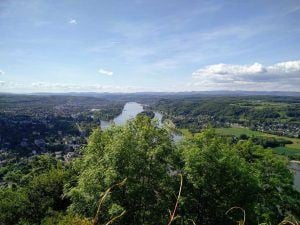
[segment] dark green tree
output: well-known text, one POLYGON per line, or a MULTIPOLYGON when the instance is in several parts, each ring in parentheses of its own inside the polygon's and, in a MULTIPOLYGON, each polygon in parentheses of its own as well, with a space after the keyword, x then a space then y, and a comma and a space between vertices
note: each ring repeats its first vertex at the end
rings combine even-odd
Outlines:
POLYGON ((70 209, 73 212, 88 217, 92 217, 95 215, 100 197, 107 189, 116 183, 121 181, 127 179, 125 185, 113 191, 107 198, 100 214, 99 222, 105 222, 118 215, 125 210, 127 214, 118 220, 120 224, 156 224, 167 221, 168 217, 168 211, 174 201, 169 180, 173 179, 170 173, 170 161, 169 159, 172 154, 172 142, 169 133, 164 129, 160 128, 156 122, 145 116, 139 116, 134 120, 129 122, 123 127, 113 127, 104 131, 99 130, 95 130, 89 139, 89 143, 83 154, 83 159, 79 161, 78 165, 80 172, 77 186, 71 189, 69 193, 72 201, 70 209))
POLYGON ((233 206, 241 207, 246 210, 248 223, 256 224, 260 222, 267 222, 271 224, 277 224, 290 214, 299 215, 300 198, 299 193, 293 189, 293 178, 291 173, 288 169, 287 161, 274 155, 270 151, 255 145, 250 141, 242 141, 237 144, 232 144, 227 140, 217 136, 213 130, 208 130, 181 144, 180 151, 182 162, 181 168, 186 178, 182 206, 183 215, 182 220, 185 218, 193 219, 197 224, 233 224, 224 213, 233 206))

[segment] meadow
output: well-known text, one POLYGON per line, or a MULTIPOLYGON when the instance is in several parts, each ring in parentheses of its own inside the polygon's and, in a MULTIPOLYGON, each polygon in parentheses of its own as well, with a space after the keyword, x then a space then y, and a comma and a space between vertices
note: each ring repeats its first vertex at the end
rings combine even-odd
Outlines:
POLYGON ((241 127, 232 127, 228 128, 216 128, 216 133, 218 134, 238 137, 244 134, 250 137, 270 137, 278 139, 282 139, 287 140, 292 142, 294 142, 290 144, 286 144, 285 146, 273 148, 273 151, 278 154, 285 155, 289 157, 296 158, 300 158, 300 139, 298 138, 293 138, 276 135, 266 133, 258 131, 254 131, 247 128, 241 127))

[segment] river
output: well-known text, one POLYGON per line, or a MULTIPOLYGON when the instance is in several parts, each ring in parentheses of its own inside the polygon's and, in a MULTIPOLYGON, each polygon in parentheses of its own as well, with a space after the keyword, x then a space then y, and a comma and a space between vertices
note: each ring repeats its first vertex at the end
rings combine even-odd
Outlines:
POLYGON ((298 161, 291 161, 290 164, 290 168, 292 171, 293 173, 294 171, 294 184, 297 190, 300 191, 300 162, 298 161))
MULTIPOLYGON (((143 111, 143 105, 136 102, 129 102, 125 104, 121 114, 116 117, 111 121, 101 121, 101 129, 105 129, 113 124, 118 125, 124 125, 129 119, 133 119, 134 118, 140 113, 143 111)), ((294 178, 294 182, 296 189, 300 190, 300 164, 294 161, 291 161, 290 166, 291 170, 295 173, 294 178)), ((162 119, 163 115, 159 112, 155 111, 154 110, 155 116, 154 118, 158 120, 159 124, 159 126, 162 126, 162 119)), ((182 140, 182 136, 174 133, 172 135, 175 142, 182 140)))
POLYGON ((101 127, 102 129, 106 129, 108 127, 113 124, 118 125, 123 125, 130 119, 131 119, 135 118, 137 114, 141 113, 143 111, 143 107, 141 104, 134 102, 129 102, 125 104, 121 114, 116 117, 111 121, 101 121, 101 127))

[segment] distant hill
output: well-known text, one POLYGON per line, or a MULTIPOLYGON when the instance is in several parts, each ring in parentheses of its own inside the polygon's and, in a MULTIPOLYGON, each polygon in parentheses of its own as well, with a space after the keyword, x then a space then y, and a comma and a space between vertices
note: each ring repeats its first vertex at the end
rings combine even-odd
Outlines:
MULTIPOLYGON (((220 91, 202 91, 180 92, 146 92, 124 93, 121 92, 119 93, 99 92, 72 92, 58 93, 44 92, 24 93, 19 95, 40 95, 44 96, 51 95, 78 96, 101 97, 108 97, 112 96, 116 97, 135 96, 287 96, 300 97, 300 92, 292 92, 270 91, 230 91, 222 90, 220 91)), ((16 93, 0 92, 1 95, 14 94, 18 94, 16 93)))
POLYGON ((165 96, 172 95, 188 96, 193 95, 217 96, 261 96, 259 95, 266 96, 291 96, 300 97, 300 92, 292 92, 270 91, 228 91, 224 90, 222 91, 202 91, 180 92, 147 92, 125 93, 111 93, 105 92, 99 93, 101 92, 77 92, 55 93, 31 93, 29 94, 38 95, 63 95, 84 96, 96 96, 94 97, 103 96, 109 96, 107 95, 118 96, 123 95, 123 96, 127 95, 131 96, 142 95, 165 96))

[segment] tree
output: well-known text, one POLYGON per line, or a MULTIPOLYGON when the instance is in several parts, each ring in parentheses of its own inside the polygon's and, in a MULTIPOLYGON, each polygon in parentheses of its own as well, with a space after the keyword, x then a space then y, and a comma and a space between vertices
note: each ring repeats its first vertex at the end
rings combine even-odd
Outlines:
POLYGON ((253 172, 251 168, 249 168, 244 160, 240 158, 238 154, 222 139, 215 135, 211 129, 207 131, 197 135, 190 141, 181 146, 181 154, 183 163, 182 167, 183 173, 186 177, 185 186, 183 208, 187 218, 192 219, 198 224, 224 224, 228 223, 225 212, 233 206, 239 206, 253 210, 253 196, 256 192, 258 182, 256 177, 252 176, 253 172))
POLYGON ((293 175, 291 171, 289 171, 288 166, 289 161, 284 157, 273 154, 270 149, 264 149, 260 146, 255 145, 250 141, 246 142, 241 142, 234 146, 234 148, 243 159, 245 159, 249 166, 255 169, 255 173, 258 179, 258 191, 256 195, 255 209, 252 218, 256 217, 257 220, 267 222, 272 224, 276 224, 283 220, 287 216, 292 215, 296 216, 300 215, 300 193, 293 188, 293 175))
POLYGON ((110 187, 116 183, 121 181, 127 178, 126 184, 119 188, 114 190, 107 198, 102 208, 100 221, 105 222, 118 215, 125 210, 127 215, 121 218, 119 224, 157 224, 168 220, 168 214, 167 210, 171 207, 173 198, 169 185, 172 178, 169 172, 170 166, 170 158, 173 149, 170 134, 164 129, 160 128, 156 122, 145 116, 139 116, 134 120, 129 122, 123 127, 113 127, 104 131, 99 130, 95 130, 91 136, 87 147, 83 153, 83 159, 78 161, 79 173, 78 185, 69 191, 72 202, 70 210, 74 213, 88 217, 93 217, 96 212, 100 196, 110 187))
POLYGON ((295 215, 299 215, 299 205, 300 196, 293 188, 293 178, 287 166, 287 162, 282 159, 275 156, 269 151, 255 145, 250 141, 246 142, 242 141, 237 144, 232 144, 227 140, 217 136, 213 130, 207 130, 182 144, 180 150, 182 160, 182 164, 181 168, 186 178, 183 203, 181 208, 184 208, 183 218, 193 219, 198 224, 232 224, 224 213, 233 206, 242 207, 246 212, 249 223, 267 222, 271 224, 278 224, 283 218, 291 213, 295 215))
POLYGON ((1 187, 0 190, 0 225, 4 225, 11 224, 11 225, 16 224, 24 218, 26 217, 26 209, 27 207, 30 203, 27 197, 26 192, 22 189, 15 191, 9 188, 5 188, 1 187))
MULTIPOLYGON (((114 126, 104 131, 96 129, 89 138, 88 144, 74 163, 63 163, 50 156, 35 157, 17 164, 9 165, 1 173, 7 186, 0 186, 0 225, 8 224, 13 225, 46 225, 50 224, 57 225, 76 224, 80 225, 101 224, 114 220, 114 224, 131 225, 148 225, 167 224, 170 217, 168 210, 173 209, 176 201, 176 214, 172 213, 172 225, 187 225, 192 220, 199 224, 209 225, 216 224, 234 224, 224 213, 234 206, 243 208, 246 212, 248 224, 258 224, 264 222, 270 224, 277 224, 287 216, 300 215, 300 193, 293 189, 293 176, 287 166, 288 161, 284 158, 274 155, 271 150, 265 149, 253 143, 251 139, 238 141, 218 136, 212 129, 208 129, 202 133, 191 135, 179 144, 175 145, 170 134, 147 116, 140 115, 135 119, 130 121, 123 127, 114 126), (184 178, 182 187, 178 176, 179 172, 184 178), (181 197, 177 198, 179 183, 181 188, 181 197)), ((230 215, 235 217, 235 211, 230 210, 230 215)))
MULTIPOLYGON (((67 199, 63 197, 64 184, 67 183, 70 178, 70 174, 67 167, 63 167, 61 163, 49 156, 36 157, 23 166, 15 165, 16 168, 12 167, 12 171, 16 171, 20 178, 19 182, 14 183, 11 187, 0 187, 0 224, 10 225, 19 224, 39 224, 44 217, 55 211, 65 211, 69 203, 67 199)), ((12 177, 8 175, 7 180, 11 182, 8 178, 12 177)))
POLYGON ((33 178, 26 188, 27 192, 27 196, 30 203, 27 207, 26 211, 28 216, 28 220, 34 223, 39 223, 49 212, 53 211, 65 211, 69 203, 68 199, 63 197, 64 182, 67 182, 69 174, 64 170, 60 169, 51 169, 44 173, 33 178))

